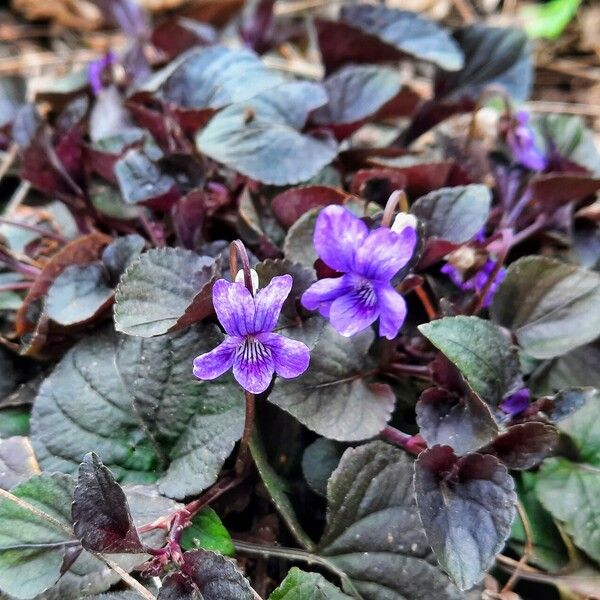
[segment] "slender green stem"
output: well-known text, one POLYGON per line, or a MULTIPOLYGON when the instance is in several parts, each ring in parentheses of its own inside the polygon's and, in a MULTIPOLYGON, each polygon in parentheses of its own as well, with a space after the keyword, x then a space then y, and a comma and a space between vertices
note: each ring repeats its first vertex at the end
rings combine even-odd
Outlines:
POLYGON ((239 540, 233 540, 236 551, 242 554, 271 558, 281 558, 289 561, 300 562, 311 565, 319 565, 338 577, 343 582, 345 590, 352 594, 358 600, 364 600, 346 573, 324 557, 302 550, 278 546, 270 547, 239 540))

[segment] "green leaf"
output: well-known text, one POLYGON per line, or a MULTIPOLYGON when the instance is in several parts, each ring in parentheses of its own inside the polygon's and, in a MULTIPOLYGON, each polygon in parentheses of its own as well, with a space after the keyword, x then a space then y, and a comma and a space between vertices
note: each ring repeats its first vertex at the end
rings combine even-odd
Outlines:
POLYGON ((374 442, 346 451, 329 481, 327 495, 328 501, 327 524, 319 546, 319 553, 350 577, 353 586, 365 600, 400 600, 424 598, 435 598, 439 600, 456 600, 465 598, 432 561, 430 549, 418 515, 413 488, 413 475, 414 461, 400 450, 382 442, 374 442))
POLYGON ((578 459, 582 462, 589 463, 600 469, 600 391, 590 388, 586 390, 582 390, 584 398, 583 406, 556 424, 558 428, 571 439, 578 451, 578 459))
POLYGON ((326 102, 326 95, 321 85, 304 81, 290 81, 242 103, 232 105, 220 111, 196 137, 196 146, 200 152, 251 178, 267 184, 282 185, 304 182, 311 178, 323 167, 332 161, 337 153, 337 144, 330 138, 319 138, 299 132, 304 126, 309 113, 326 102))
POLYGON ((311 489, 320 495, 325 496, 327 488, 327 483, 331 475, 338 465, 344 450, 344 445, 335 442, 326 438, 320 437, 307 447, 302 458, 302 469, 304 477, 311 489))
POLYGON ((289 572, 278 588, 271 593, 268 600, 351 600, 353 596, 348 596, 318 573, 309 573, 293 567, 289 572))
MULTIPOLYGON (((551 572, 558 572, 567 562, 567 550, 556 525, 551 516, 540 503, 535 492, 537 477, 536 473, 522 473, 515 479, 519 499, 527 516, 531 532, 533 548, 530 560, 535 564, 551 572)), ((522 552, 526 542, 526 534, 519 513, 516 514, 511 534, 511 545, 522 552)))
POLYGON ((472 185, 441 188, 417 199, 411 206, 411 212, 425 225, 425 237, 430 238, 436 238, 459 244, 470 240, 480 231, 487 221, 491 204, 491 191, 484 185, 472 184, 472 185))
POLYGON ((234 556, 235 549, 230 535, 217 514, 212 508, 207 507, 198 513, 192 520, 191 524, 184 529, 181 541, 181 545, 184 550, 197 549, 209 550, 215 552, 228 556, 234 556))
POLYGON ((534 39, 538 38, 553 39, 558 38, 568 24, 575 15, 582 0, 551 0, 544 4, 535 4, 523 6, 520 10, 519 14, 525 26, 525 30, 528 36, 534 39))
POLYGON ((77 542, 71 528, 70 506, 75 484, 74 478, 65 475, 44 473, 33 477, 14 488, 11 492, 34 509, 29 509, 5 498, 0 498, 0 589, 15 598, 32 598, 52 585, 59 579, 66 546, 77 542))
POLYGON ((592 341, 600 335, 600 274, 584 269, 565 264, 553 259, 539 256, 527 256, 511 264, 504 279, 495 295, 491 309, 491 317, 495 322, 512 330, 525 352, 536 358, 551 358, 562 355, 577 347, 592 341))
POLYGON ((6 439, 0 440, 0 488, 8 490, 17 485, 32 475, 39 473, 40 470, 33 452, 29 439, 22 436, 15 436, 6 439))
POLYGON ((485 401, 495 406, 499 404, 504 396, 515 388, 520 380, 520 368, 516 350, 509 341, 495 325, 485 320, 475 317, 457 316, 459 317, 446 317, 418 326, 421 333, 449 359, 458 368, 474 390, 485 401))
POLYGON ((86 265, 69 265, 55 279, 49 289, 46 298, 46 313, 48 317, 60 325, 69 326, 91 321, 111 304, 113 296, 113 291, 107 284, 105 277, 105 270, 101 262, 97 262, 86 265))
POLYGON ((0 410, 0 439, 8 438, 14 436, 25 436, 29 434, 30 412, 28 407, 22 407, 10 407, 0 410))
POLYGON ((395 398, 388 384, 368 383, 362 374, 369 370, 368 352, 375 335, 370 329, 350 338, 341 337, 328 323, 311 355, 310 367, 301 377, 291 380, 277 379, 268 400, 285 410, 310 429, 328 438, 343 441, 363 440, 377 435, 386 425, 394 408, 395 398))
POLYGON ((545 153, 552 151, 586 168, 593 174, 600 175, 600 152, 594 140, 594 133, 585 124, 581 117, 570 115, 549 114, 536 116, 531 123, 540 136, 545 153))
POLYGON ((151 249, 129 266, 122 277, 116 292, 114 314, 115 328, 123 333, 145 337, 155 336, 187 326, 202 319, 212 313, 211 289, 219 271, 219 262, 210 257, 200 256, 191 251, 178 248, 151 249))
POLYGON ((564 458, 553 458, 545 460, 537 475, 536 493, 543 506, 558 520, 562 522, 566 530, 573 538, 575 544, 595 560, 600 560, 600 505, 598 501, 600 494, 600 468, 581 463, 574 463, 564 458))
POLYGON ((133 409, 131 398, 124 385, 116 365, 117 338, 109 330, 84 338, 68 352, 42 384, 33 407, 31 423, 31 440, 39 462, 43 469, 75 474, 84 455, 92 448, 98 453, 120 482, 149 483, 156 479, 157 456, 148 437, 143 431, 133 409))
POLYGON ((283 249, 285 257, 290 261, 312 268, 318 257, 314 248, 313 239, 317 217, 321 209, 315 208, 306 212, 297 219, 288 231, 284 243, 283 249))
POLYGON ((97 178, 92 180, 89 192, 89 197, 92 204, 96 210, 103 214, 115 219, 124 220, 131 220, 139 218, 141 207, 125 203, 119 190, 110 184, 97 178))
POLYGON ((596 343, 582 346, 571 351, 564 355, 545 362, 532 374, 529 385, 533 393, 539 396, 544 395, 554 394, 565 388, 572 387, 593 387, 600 388, 600 371, 597 366, 600 362, 600 344, 596 343))
POLYGON ((180 498, 203 491, 215 481, 223 465, 243 431, 245 408, 243 393, 230 374, 213 381, 197 381, 192 374, 193 357, 211 350, 221 342, 223 336, 214 325, 153 338, 126 337, 119 346, 116 359, 122 379, 133 400, 137 415, 143 422, 144 428, 159 446, 159 452, 166 456, 168 467, 159 484, 162 491, 171 497, 180 498))

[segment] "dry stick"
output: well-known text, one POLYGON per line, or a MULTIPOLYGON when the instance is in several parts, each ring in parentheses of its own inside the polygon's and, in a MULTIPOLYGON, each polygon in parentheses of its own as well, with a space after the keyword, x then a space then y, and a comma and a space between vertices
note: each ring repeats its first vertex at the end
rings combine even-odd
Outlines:
POLYGON ((9 215, 14 212, 23 201, 25 199, 31 188, 31 184, 26 181, 21 181, 17 189, 11 198, 3 214, 9 215))
MULTIPOLYGON (((25 510, 50 523, 70 537, 74 536, 73 530, 54 517, 39 509, 28 502, 5 490, 0 489, 0 496, 12 502, 25 510)), ((122 578, 128 585, 142 596, 148 600, 156 600, 156 597, 147 590, 136 580, 127 573, 117 564, 110 559, 103 555, 98 553, 92 553, 98 558, 104 562, 122 578)))
POLYGON ((0 217, 0 224, 4 224, 18 228, 24 229, 38 233, 44 237, 50 238, 60 243, 66 243, 67 240, 61 235, 48 230, 40 226, 33 225, 19 221, 2 217, 0 217))
POLYGON ((533 548, 532 533, 529 521, 521 502, 517 500, 517 510, 523 526, 525 534, 525 544, 522 555, 518 563, 510 577, 502 589, 502 593, 506 592, 511 590, 518 580, 522 566, 527 564, 528 559, 532 552, 533 548))

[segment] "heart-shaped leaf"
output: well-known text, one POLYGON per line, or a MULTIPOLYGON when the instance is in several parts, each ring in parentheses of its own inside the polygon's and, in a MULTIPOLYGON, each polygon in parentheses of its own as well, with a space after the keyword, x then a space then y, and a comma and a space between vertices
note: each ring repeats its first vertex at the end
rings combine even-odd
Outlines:
POLYGON ((368 62, 377 62, 383 60, 397 60, 407 55, 430 62, 449 70, 460 69, 463 65, 463 57, 460 49, 448 33, 433 22, 411 12, 398 10, 378 5, 347 5, 342 8, 340 22, 316 21, 320 48, 326 67, 330 71, 345 63, 368 62))
POLYGON ((220 272, 219 263, 213 258, 199 255, 191 251, 178 248, 151 249, 145 253, 126 270, 116 291, 114 313, 116 330, 127 334, 145 337, 154 336, 178 330, 204 318, 212 313, 212 285, 220 272))
POLYGON ((320 125, 338 125, 358 123, 373 115, 387 102, 397 95, 402 86, 402 76, 400 72, 391 68, 368 65, 350 65, 337 72, 326 79, 323 84, 328 97, 327 103, 315 111, 311 120, 320 125))
POLYGON ((143 547, 133 522, 125 494, 112 475, 95 453, 88 453, 84 457, 79 469, 79 478, 74 493, 72 508, 73 527, 84 548, 91 551, 113 553, 136 553, 143 552, 143 547))
POLYGON ((0 440, 0 488, 8 490, 40 471, 32 447, 28 438, 23 436, 14 436, 0 440))
POLYGON ((368 600, 403 600, 409 598, 435 598, 441 600, 459 600, 465 598, 431 560, 430 549, 419 519, 412 483, 414 461, 400 450, 382 442, 372 442, 346 451, 329 481, 327 493, 328 507, 326 528, 319 545, 319 553, 350 579, 342 579, 344 591, 368 600))
POLYGON ((305 124, 309 113, 326 102, 327 97, 322 87, 314 83, 297 81, 283 84, 246 102, 232 105, 219 112, 196 137, 196 145, 199 151, 247 176, 267 184, 282 185, 298 183, 308 180, 337 155, 337 145, 331 138, 318 138, 299 132, 305 124))
POLYGON ((594 524, 600 522, 600 507, 596 499, 600 496, 600 469, 598 464, 575 463, 565 458, 551 458, 545 460, 537 475, 536 492, 539 499, 545 508, 558 520, 563 523, 566 530, 573 537, 574 543, 595 560, 600 560, 600 539, 597 528, 594 524))
POLYGON ((535 466, 554 451, 559 442, 557 429, 550 424, 539 422, 526 422, 511 426, 493 441, 490 449, 509 469, 518 470, 526 470, 535 466))
POLYGON ((235 549, 230 535, 217 514, 212 508, 207 507, 194 516, 189 526, 184 529, 181 539, 181 546, 184 550, 199 549, 208 550, 228 556, 233 556, 235 549))
POLYGON ((520 368, 516 350, 510 342, 494 324, 476 317, 457 316, 439 319, 419 326, 420 332, 445 355, 458 368, 477 394, 485 401, 495 406, 501 402, 504 396, 517 388, 520 381, 520 368))
POLYGON ((494 297, 490 314, 495 322, 512 330, 525 353, 537 358, 552 358, 564 354, 577 347, 592 341, 600 335, 600 274, 541 256, 529 256, 520 259, 511 264, 503 281, 494 297))
POLYGON ((327 324, 311 355, 311 363, 308 369, 301 377, 291 380, 277 379, 268 400, 291 414, 307 427, 328 438, 343 441, 363 440, 378 434, 385 426, 394 407, 395 397, 390 387, 386 384, 366 382, 363 374, 368 370, 368 352, 375 335, 369 330, 349 338, 341 337, 327 324))
POLYGON ((470 389, 461 395, 452 393, 441 388, 434 387, 426 390, 422 393, 416 407, 416 417, 420 430, 420 434, 426 441, 429 446, 438 445, 448 445, 459 455, 481 448, 491 442, 499 434, 499 428, 488 406, 475 394, 470 389))
POLYGON ((472 185, 441 188, 417 199, 411 206, 411 212, 424 224, 426 237, 440 239, 459 244, 469 241, 480 231, 487 221, 491 204, 491 193, 485 185, 472 184, 472 185))
POLYGON ((247 49, 216 46, 204 49, 194 49, 184 54, 154 75, 143 85, 142 90, 152 92, 160 98, 179 107, 201 109, 208 108, 217 109, 234 103, 243 102, 262 92, 280 85, 284 80, 280 74, 266 68, 258 56, 247 49))
POLYGON ((64 326, 70 326, 91 321, 112 304, 113 290, 107 285, 105 269, 100 261, 86 265, 70 265, 61 272, 51 285, 46 298, 46 313, 48 317, 57 323, 64 326))
POLYGON ((293 567, 289 572, 278 588, 271 593, 268 600, 351 600, 352 597, 344 593, 318 573, 309 573, 293 567))
POLYGON ((471 454, 458 458, 449 446, 435 446, 421 453, 417 459, 415 473, 415 488, 420 516, 429 542, 440 564, 461 589, 468 589, 480 581, 509 536, 516 511, 516 495, 514 491, 514 483, 505 467, 492 455, 471 454))

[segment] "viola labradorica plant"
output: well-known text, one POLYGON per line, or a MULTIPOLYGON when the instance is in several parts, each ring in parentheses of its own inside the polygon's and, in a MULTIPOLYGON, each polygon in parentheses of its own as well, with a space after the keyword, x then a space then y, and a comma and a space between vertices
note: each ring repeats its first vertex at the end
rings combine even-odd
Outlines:
POLYGON ((525 111, 518 111, 514 116, 507 132, 506 140, 515 161, 533 171, 542 171, 546 168, 547 162, 547 158, 539 147, 532 129, 529 123, 530 119, 530 115, 525 111))
POLYGON ((417 240, 417 233, 412 221, 408 222, 398 232, 382 226, 370 232, 365 222, 355 216, 343 206, 331 205, 322 210, 317 219, 314 236, 314 245, 318 255, 329 267, 341 273, 341 277, 321 279, 312 285, 302 296, 302 303, 308 310, 317 310, 330 321, 333 327, 343 336, 349 337, 365 329, 379 318, 379 334, 389 339, 395 339, 406 318, 406 303, 390 282, 395 275, 406 265, 413 255, 417 240))
MULTIPOLYGON (((249 290, 244 284, 237 281, 231 282, 221 279, 215 282, 212 293, 214 307, 218 318, 226 333, 224 341, 213 350, 197 357, 194 361, 193 373, 198 379, 212 380, 232 368, 235 379, 247 391, 254 394, 263 393, 269 386, 274 373, 284 378, 294 378, 305 372, 308 367, 310 358, 308 347, 302 342, 290 339, 273 332, 277 324, 283 304, 292 289, 292 277, 288 274, 272 278, 267 286, 256 291, 254 283, 249 290)), ((254 271, 250 277, 256 281, 258 277, 254 271)))

